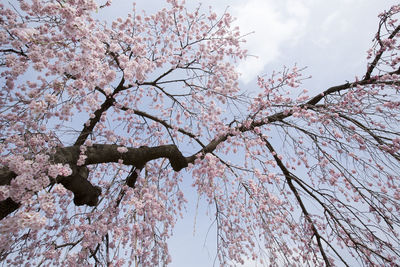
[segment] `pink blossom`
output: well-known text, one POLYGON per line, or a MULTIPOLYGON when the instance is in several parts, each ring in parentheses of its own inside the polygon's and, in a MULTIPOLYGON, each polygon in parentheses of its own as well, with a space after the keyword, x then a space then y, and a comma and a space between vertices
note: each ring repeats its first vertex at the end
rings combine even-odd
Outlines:
POLYGON ((400 262, 399 237, 397 233, 400 208, 398 154, 400 150, 399 119, 400 50, 397 19, 400 9, 397 5, 380 15, 380 27, 367 54, 368 62, 361 76, 322 88, 303 88, 304 70, 296 65, 258 76, 256 84, 247 93, 240 82, 237 64, 251 54, 241 47, 246 37, 235 25, 235 19, 226 11, 219 14, 203 6, 192 9, 181 0, 167 0, 165 7, 151 15, 134 9, 129 15, 103 20, 112 1, 74 0, 64 1, 22 0, 12 5, 0 4, 0 41, 2 60, 1 76, 4 85, 0 93, 0 177, 0 205, 7 204, 0 221, 0 261, 9 266, 28 265, 37 262, 47 266, 123 265, 164 266, 171 262, 168 242, 177 223, 193 200, 211 216, 216 240, 217 266, 244 265, 249 258, 266 266, 279 264, 308 266, 341 265, 347 260, 375 266, 395 265, 400 262), (187 185, 192 185, 192 191, 187 191, 187 185))
POLYGON ((124 153, 128 152, 128 149, 125 147, 118 147, 117 150, 119 153, 124 153))

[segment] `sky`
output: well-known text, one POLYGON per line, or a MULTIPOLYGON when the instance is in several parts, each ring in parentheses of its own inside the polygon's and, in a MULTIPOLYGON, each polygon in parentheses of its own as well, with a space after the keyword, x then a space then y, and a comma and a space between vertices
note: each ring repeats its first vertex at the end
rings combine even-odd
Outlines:
MULTIPOLYGON (((269 74, 274 70, 280 70, 285 66, 291 67, 295 64, 300 67, 307 67, 303 75, 313 77, 303 82, 305 87, 311 91, 318 92, 335 85, 354 80, 355 76, 362 76, 367 66, 366 51, 371 47, 373 38, 378 26, 378 14, 399 2, 392 0, 252 0, 247 1, 241 0, 205 0, 201 2, 206 11, 210 4, 218 14, 222 14, 227 7, 229 12, 237 19, 235 23, 240 27, 242 33, 248 33, 246 47, 252 56, 237 67, 240 73, 240 85, 249 90, 256 87, 255 79, 258 75, 269 74)), ((215 258, 215 230, 212 226, 212 220, 205 215, 208 209, 202 202, 198 201, 194 191, 190 191, 190 176, 187 180, 188 193, 187 197, 189 201, 184 219, 179 221, 175 228, 175 234, 170 243, 170 250, 172 257, 171 267, 203 267, 212 266, 215 258)), ((157 0, 138 0, 136 6, 137 10, 145 10, 149 14, 158 9, 166 6, 165 1, 157 0)), ((122 16, 122 10, 130 10, 131 2, 127 0, 114 0, 111 16, 122 16)), ((186 0, 189 7, 197 7, 200 1, 186 0)), ((254 263, 247 262, 245 267, 258 266, 254 263)))

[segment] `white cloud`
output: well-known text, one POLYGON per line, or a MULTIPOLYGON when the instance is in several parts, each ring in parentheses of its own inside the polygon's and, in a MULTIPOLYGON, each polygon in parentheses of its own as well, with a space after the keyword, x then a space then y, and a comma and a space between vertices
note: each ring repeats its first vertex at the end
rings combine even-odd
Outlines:
POLYGON ((239 25, 242 33, 246 33, 255 32, 246 37, 247 41, 245 48, 249 50, 250 54, 255 56, 249 58, 238 66, 238 71, 242 73, 241 80, 247 83, 261 73, 267 64, 277 59, 281 51, 282 45, 295 43, 303 33, 309 14, 308 8, 303 0, 287 0, 284 2, 278 2, 270 0, 250 0, 239 4, 233 5, 231 10, 234 16, 237 17, 237 25, 239 25))
POLYGON ((308 16, 310 12, 309 8, 307 7, 306 6, 306 2, 297 0, 289 0, 287 1, 286 2, 286 7, 289 13, 300 19, 306 19, 308 16))

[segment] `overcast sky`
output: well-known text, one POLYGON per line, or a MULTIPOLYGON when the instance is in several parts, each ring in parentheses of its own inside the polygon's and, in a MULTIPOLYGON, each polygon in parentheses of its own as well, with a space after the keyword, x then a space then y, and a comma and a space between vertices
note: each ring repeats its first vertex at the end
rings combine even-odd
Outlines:
MULTIPOLYGON (((246 47, 253 56, 239 66, 238 70, 242 73, 241 78, 242 85, 250 90, 256 86, 254 79, 259 75, 271 73, 274 69, 280 71, 284 65, 291 67, 296 63, 300 67, 307 67, 305 75, 313 75, 312 79, 306 81, 304 86, 313 91, 320 91, 330 86, 341 84, 347 80, 352 81, 356 75, 362 76, 366 68, 366 52, 372 43, 372 39, 377 30, 378 22, 377 16, 380 12, 389 8, 398 1, 390 0, 246 0, 207 0, 201 1, 206 10, 210 4, 221 15, 228 5, 229 10, 237 19, 237 24, 243 33, 255 32, 247 37, 248 41, 246 47)), ((215 229, 211 228, 206 241, 205 237, 211 223, 210 219, 204 216, 206 209, 201 204, 195 217, 196 197, 189 198, 188 213, 186 218, 177 224, 174 237, 171 241, 170 249, 173 259, 172 267, 203 267, 212 266, 215 255, 215 229), (194 225, 196 217, 196 228, 194 225)), ((162 0, 141 0, 137 2, 137 10, 145 9, 149 13, 166 5, 162 0)), ((113 4, 114 16, 122 15, 122 10, 129 10, 131 5, 129 0, 114 0, 113 4)), ((187 0, 190 6, 196 7, 200 1, 187 0)), ((249 262, 246 266, 257 266, 249 262)))

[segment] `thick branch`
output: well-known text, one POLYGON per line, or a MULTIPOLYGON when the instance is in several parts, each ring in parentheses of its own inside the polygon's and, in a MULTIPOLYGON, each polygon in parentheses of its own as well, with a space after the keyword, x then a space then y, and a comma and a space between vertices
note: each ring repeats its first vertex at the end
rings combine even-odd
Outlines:
MULTIPOLYGON (((4 217, 18 209, 20 205, 9 197, 3 201, 0 201, 0 220, 4 218, 4 217)), ((1 168, 3 169, 0 169, 0 186, 5 185, 9 185, 12 179, 16 177, 15 173, 5 168, 1 168)))
POLYGON ((75 205, 80 206, 82 205, 95 206, 98 204, 98 198, 101 193, 100 187, 92 185, 87 179, 89 174, 89 169, 85 166, 72 166, 73 174, 67 177, 63 176, 56 177, 57 182, 62 184, 66 188, 74 193, 74 201, 75 205))
MULTIPOLYGON (((100 144, 95 144, 90 147, 87 147, 85 154, 87 156, 85 164, 88 165, 103 163, 119 162, 121 159, 125 165, 131 165, 141 169, 147 162, 160 158, 169 158, 172 167, 176 172, 188 166, 187 160, 175 145, 166 145, 151 147, 144 146, 137 148, 127 148, 127 153, 122 153, 118 152, 118 145, 100 144)), ((69 147, 58 148, 54 156, 55 162, 75 164, 78 159, 80 152, 80 146, 73 146, 69 147)))
POLYGON ((0 168, 0 186, 3 185, 9 185, 12 179, 13 179, 17 176, 16 175, 15 173, 11 171, 6 168, 2 168, 1 170, 0 168))
MULTIPOLYGON (((126 148, 129 150, 125 153, 119 153, 117 145, 96 144, 87 148, 86 154, 87 158, 85 164, 90 165, 94 164, 118 162, 119 160, 123 160, 124 164, 134 166, 139 169, 143 168, 147 162, 160 158, 168 158, 174 171, 179 171, 188 166, 187 160, 175 145, 167 145, 152 147, 126 148)), ((67 189, 74 193, 74 203, 77 205, 83 205, 96 206, 98 202, 98 198, 101 193, 101 189, 91 184, 87 179, 89 172, 87 166, 77 166, 76 163, 79 157, 80 151, 80 146, 65 147, 58 148, 51 158, 54 163, 58 163, 69 164, 73 172, 71 176, 65 177, 61 176, 57 177, 56 182, 61 184, 67 189)), ((20 204, 9 198, 0 202, 0 220, 17 209, 20 204)), ((9 185, 17 175, 13 172, 3 167, 0 171, 0 185, 9 185)))
MULTIPOLYGON (((101 193, 100 187, 94 186, 87 180, 89 172, 88 168, 85 166, 78 166, 70 164, 72 170, 72 174, 68 177, 60 176, 54 182, 60 183, 67 189, 74 193, 74 203, 79 206, 81 205, 96 206, 98 203, 98 198, 101 193)), ((0 201, 0 220, 16 210, 20 207, 21 204, 9 197, 3 201, 0 201)), ((6 168, 2 168, 0 171, 0 185, 10 185, 13 179, 18 175, 11 171, 6 168)))
POLYGON ((0 220, 1 220, 9 214, 13 212, 19 208, 20 206, 20 204, 14 201, 10 198, 8 198, 0 202, 0 220))

